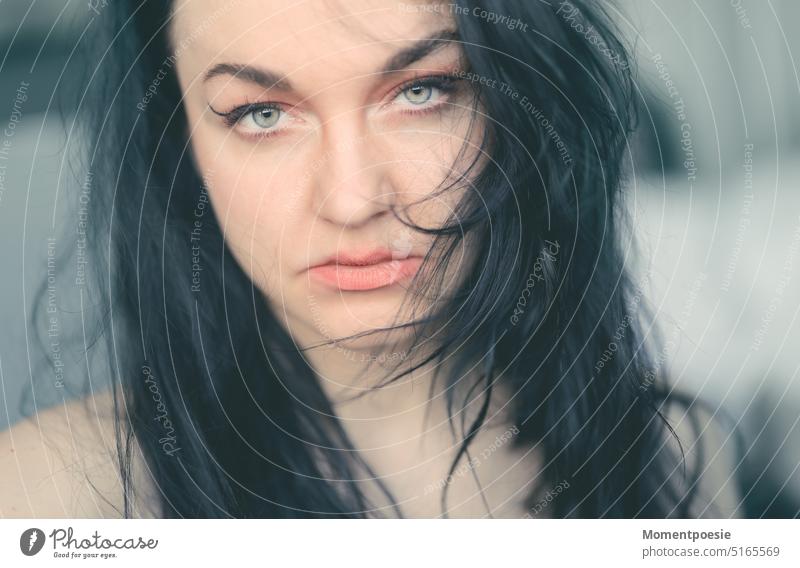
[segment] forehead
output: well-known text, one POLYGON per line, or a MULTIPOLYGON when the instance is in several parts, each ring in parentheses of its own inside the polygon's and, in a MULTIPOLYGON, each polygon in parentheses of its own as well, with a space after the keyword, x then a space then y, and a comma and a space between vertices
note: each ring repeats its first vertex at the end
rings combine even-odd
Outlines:
POLYGON ((316 62, 334 65, 353 61, 367 66, 369 61, 378 61, 412 41, 429 35, 435 31, 455 27, 449 2, 373 0, 176 0, 169 26, 169 34, 177 54, 206 62, 219 59, 234 59, 240 61, 267 61, 286 70, 316 62))

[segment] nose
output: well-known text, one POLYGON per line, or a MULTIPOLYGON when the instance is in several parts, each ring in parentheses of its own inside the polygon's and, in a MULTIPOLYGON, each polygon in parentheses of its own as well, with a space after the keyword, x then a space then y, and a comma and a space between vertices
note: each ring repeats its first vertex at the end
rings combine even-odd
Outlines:
POLYGON ((359 112, 353 111, 341 115, 329 121, 324 127, 321 146, 323 150, 319 158, 319 166, 314 177, 314 209, 318 218, 341 227, 357 228, 388 212, 394 201, 394 193, 389 174, 391 159, 382 151, 380 142, 359 117, 359 112))

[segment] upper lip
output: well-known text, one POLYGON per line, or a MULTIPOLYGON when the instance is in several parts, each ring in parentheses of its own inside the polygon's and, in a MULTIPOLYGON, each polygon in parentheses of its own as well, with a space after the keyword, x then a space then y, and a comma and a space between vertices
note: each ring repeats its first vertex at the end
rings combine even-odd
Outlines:
POLYGON ((417 256, 412 254, 404 254, 400 252, 394 252, 386 248, 378 248, 365 251, 346 252, 342 251, 335 253, 318 263, 309 267, 313 268, 318 266, 333 265, 358 266, 367 266, 393 260, 401 260, 408 257, 417 256))

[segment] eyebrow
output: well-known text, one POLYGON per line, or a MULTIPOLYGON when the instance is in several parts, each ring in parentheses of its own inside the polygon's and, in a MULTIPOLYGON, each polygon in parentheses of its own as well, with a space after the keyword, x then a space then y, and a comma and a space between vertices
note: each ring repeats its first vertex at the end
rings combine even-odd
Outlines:
MULTIPOLYGON (((454 41, 459 41, 458 31, 453 29, 442 29, 423 39, 417 41, 410 46, 399 51, 390 57, 379 72, 381 74, 387 74, 401 70, 429 55, 434 53, 454 41)), ((220 63, 212 67, 204 74, 203 82, 222 75, 230 75, 238 79, 259 85, 266 89, 275 88, 288 91, 293 89, 290 81, 286 77, 267 69, 234 63, 220 63)))

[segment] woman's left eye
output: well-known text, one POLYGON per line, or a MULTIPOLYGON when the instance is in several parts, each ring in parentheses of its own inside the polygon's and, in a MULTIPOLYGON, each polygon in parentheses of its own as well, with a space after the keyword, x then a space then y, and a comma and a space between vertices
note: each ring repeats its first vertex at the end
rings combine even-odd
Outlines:
POLYGON ((399 93, 395 100, 401 99, 401 102, 409 103, 412 106, 426 107, 439 106, 435 103, 441 103, 443 98, 454 90, 456 78, 447 76, 442 76, 438 77, 431 77, 415 81, 400 88, 399 93))
POLYGON ((429 101, 433 95, 434 88, 429 85, 415 85, 403 91, 404 98, 413 104, 423 104, 429 101))

